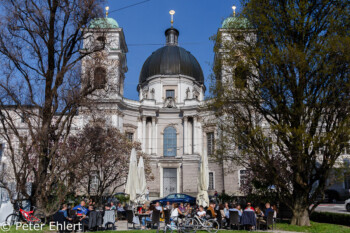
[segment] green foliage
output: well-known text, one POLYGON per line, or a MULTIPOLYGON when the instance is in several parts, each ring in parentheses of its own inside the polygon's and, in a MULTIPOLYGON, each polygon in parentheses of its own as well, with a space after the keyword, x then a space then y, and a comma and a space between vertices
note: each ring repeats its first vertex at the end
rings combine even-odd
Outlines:
POLYGON ((129 195, 125 195, 119 194, 114 196, 116 197, 114 198, 116 198, 122 203, 127 203, 128 202, 130 198, 129 195))
POLYGON ((348 214, 335 213, 327 212, 313 212, 310 217, 311 220, 316 222, 323 223, 328 223, 341 225, 350 226, 350 215, 348 214))
POLYGON ((300 225, 309 225, 307 209, 328 186, 327 180, 345 145, 350 139, 350 16, 350 5, 346 0, 332 1, 308 1, 244 0, 244 15, 252 25, 254 29, 241 30, 229 29, 220 29, 217 37, 215 49, 217 53, 214 70, 217 81, 212 94, 214 98, 208 105, 215 112, 221 138, 217 143, 215 156, 220 160, 233 161, 249 170, 249 181, 245 191, 249 193, 253 191, 259 194, 273 184, 278 196, 296 215, 292 223, 300 225))

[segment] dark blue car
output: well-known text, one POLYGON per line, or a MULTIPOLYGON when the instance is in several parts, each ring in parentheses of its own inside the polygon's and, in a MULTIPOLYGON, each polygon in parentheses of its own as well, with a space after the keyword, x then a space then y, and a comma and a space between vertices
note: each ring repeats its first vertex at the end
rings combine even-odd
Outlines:
POLYGON ((150 203, 155 204, 156 202, 160 202, 161 205, 166 205, 168 201, 170 204, 175 203, 189 203, 192 205, 196 204, 196 198, 188 195, 186 194, 178 193, 174 193, 176 194, 170 194, 164 198, 156 200, 154 200, 150 203))

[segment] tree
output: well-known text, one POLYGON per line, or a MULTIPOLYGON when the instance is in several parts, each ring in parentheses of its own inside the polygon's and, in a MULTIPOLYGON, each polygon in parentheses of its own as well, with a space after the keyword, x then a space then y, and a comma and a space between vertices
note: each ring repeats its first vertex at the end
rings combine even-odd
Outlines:
POLYGON ((317 205, 311 206, 327 186, 327 179, 335 165, 341 160, 339 156, 350 138, 350 121, 349 117, 350 97, 349 65, 350 59, 350 17, 350 6, 347 1, 310 1, 306 0, 296 1, 275 1, 249 0, 243 1, 244 9, 242 16, 246 16, 250 23, 248 28, 239 28, 220 31, 217 37, 216 49, 221 55, 216 57, 215 76, 219 77, 213 90, 213 100, 209 107, 216 111, 222 138, 217 143, 217 157, 221 160, 234 161, 248 169, 255 189, 267 188, 273 184, 279 197, 293 212, 292 225, 310 225, 309 216, 317 205))
POLYGON ((4 153, 9 163, 6 173, 7 177, 0 177, 0 187, 19 194, 17 198, 30 200, 32 204, 40 208, 52 207, 51 211, 56 211, 58 203, 62 201, 69 187, 65 185, 67 177, 61 176, 69 165, 58 153, 58 146, 65 142, 70 132, 73 119, 80 106, 86 101, 85 97, 92 93, 95 88, 88 79, 85 85, 81 85, 80 61, 86 56, 94 54, 97 50, 82 50, 82 43, 86 36, 84 30, 91 20, 102 15, 101 0, 51 0, 47 1, 39 0, 2 0, 0 8, 1 15, 0 28, 0 54, 1 68, 0 82, 1 138, 6 146, 4 153), (31 183, 31 191, 27 192, 27 183, 31 183), (9 188, 10 184, 15 184, 15 190, 9 188))
POLYGON ((115 127, 108 125, 101 119, 97 119, 91 124, 86 125, 83 129, 76 134, 69 137, 67 143, 62 152, 68 157, 75 158, 83 158, 76 168, 74 175, 77 173, 81 175, 75 182, 80 189, 78 191, 82 194, 96 197, 96 201, 101 204, 102 197, 114 194, 117 189, 125 184, 127 179, 131 149, 135 147, 141 157, 141 154, 146 161, 145 165, 146 173, 150 179, 152 178, 148 162, 146 155, 141 152, 141 147, 140 143, 130 141, 125 134, 121 132, 115 127))

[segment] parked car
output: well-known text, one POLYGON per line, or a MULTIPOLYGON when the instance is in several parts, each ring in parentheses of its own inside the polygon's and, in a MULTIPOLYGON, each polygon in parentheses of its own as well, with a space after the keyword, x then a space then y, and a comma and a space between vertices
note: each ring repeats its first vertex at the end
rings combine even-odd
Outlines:
POLYGON ((178 193, 174 193, 176 194, 170 194, 164 198, 152 201, 151 204, 156 204, 154 203, 158 202, 162 205, 166 205, 168 203, 166 202, 175 203, 189 203, 192 205, 196 204, 196 198, 186 194, 178 193))
POLYGON ((345 207, 348 212, 350 212, 350 199, 347 199, 345 202, 345 207))

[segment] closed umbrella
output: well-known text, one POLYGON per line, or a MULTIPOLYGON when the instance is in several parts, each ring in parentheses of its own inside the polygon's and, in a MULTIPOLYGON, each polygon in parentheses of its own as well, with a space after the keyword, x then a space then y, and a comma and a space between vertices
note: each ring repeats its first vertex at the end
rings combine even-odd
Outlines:
POLYGON ((125 189, 125 193, 129 195, 131 203, 136 201, 136 195, 139 189, 139 182, 137 164, 136 150, 133 148, 131 152, 129 167, 129 172, 127 181, 125 189))
POLYGON ((201 156, 200 172, 198 182, 198 189, 197 200, 197 204, 206 207, 209 205, 208 191, 209 181, 209 176, 208 159, 207 152, 205 149, 202 158, 201 156))
POLYGON ((140 202, 145 201, 145 194, 147 186, 145 174, 144 165, 143 157, 140 157, 138 165, 138 169, 139 187, 138 193, 140 196, 140 202))

